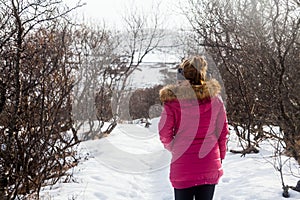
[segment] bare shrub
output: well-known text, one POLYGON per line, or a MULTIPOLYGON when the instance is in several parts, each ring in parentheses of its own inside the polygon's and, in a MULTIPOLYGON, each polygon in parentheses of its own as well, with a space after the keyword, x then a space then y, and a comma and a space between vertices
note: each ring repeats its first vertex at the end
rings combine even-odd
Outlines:
MULTIPOLYGON (((155 105, 160 104, 159 95, 159 91, 162 87, 160 84, 156 86, 150 88, 138 89, 134 91, 130 98, 129 103, 129 110, 131 119, 146 119, 147 122, 150 118, 150 108, 155 105)), ((161 111, 157 109, 156 113, 153 112, 151 117, 156 117, 160 116, 161 111)))
POLYGON ((0 154, 1 170, 0 199, 25 199, 30 196, 38 198, 41 187, 47 184, 53 184, 66 174, 68 169, 76 165, 75 146, 78 142, 76 132, 69 132, 72 128, 71 104, 72 100, 70 95, 73 85, 72 72, 74 67, 67 62, 70 55, 69 48, 71 41, 67 24, 61 17, 66 15, 70 10, 65 8, 56 1, 12 1, 0 6, 1 20, 0 25, 1 29, 0 38, 0 95, 1 99, 0 120, 0 154))

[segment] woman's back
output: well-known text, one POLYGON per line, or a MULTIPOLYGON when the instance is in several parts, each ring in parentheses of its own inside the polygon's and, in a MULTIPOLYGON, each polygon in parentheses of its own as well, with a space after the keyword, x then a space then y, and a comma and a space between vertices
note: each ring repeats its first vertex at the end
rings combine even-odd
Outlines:
POLYGON ((159 124, 159 129, 160 139, 166 149, 172 153, 172 161, 170 167, 170 179, 174 188, 175 196, 175 200, 188 200, 199 199, 212 200, 215 187, 223 173, 221 161, 225 157, 228 129, 226 115, 224 106, 220 96, 221 87, 215 79, 206 80, 207 63, 203 57, 196 56, 185 60, 179 66, 177 76, 178 84, 166 86, 160 92, 160 99, 164 107, 159 124))
POLYGON ((201 88, 208 91, 201 91, 208 95, 197 95, 197 90, 188 86, 168 86, 161 90, 161 97, 165 98, 164 109, 165 114, 162 114, 162 118, 166 117, 166 119, 161 119, 160 126, 160 135, 163 142, 165 136, 170 137, 168 127, 173 127, 174 134, 172 137, 172 141, 169 149, 172 153, 172 160, 170 174, 171 181, 176 188, 190 187, 196 184, 216 184, 223 173, 220 160, 221 156, 218 144, 219 134, 224 125, 224 116, 222 121, 218 121, 219 115, 225 115, 222 101, 218 95, 218 90, 213 91, 213 88, 218 88, 215 81, 213 80, 205 86, 209 86, 201 88), (176 94, 176 98, 174 98, 173 94, 176 94))

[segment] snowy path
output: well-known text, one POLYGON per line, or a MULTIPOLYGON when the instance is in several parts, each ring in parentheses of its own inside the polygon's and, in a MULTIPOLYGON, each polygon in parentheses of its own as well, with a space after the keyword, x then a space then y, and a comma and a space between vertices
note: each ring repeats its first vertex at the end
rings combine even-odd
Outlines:
POLYGON ((108 198, 98 198, 101 199, 123 199, 150 199, 169 199, 173 198, 169 196, 168 191, 164 192, 163 190, 167 187, 171 187, 168 181, 168 165, 170 158, 170 154, 163 149, 161 144, 157 142, 157 135, 142 127, 130 125, 119 125, 114 134, 104 139, 87 143, 86 146, 87 150, 91 152, 97 164, 98 162, 100 174, 106 174, 106 178, 97 185, 101 187, 105 181, 114 186, 113 191, 109 188, 101 190, 108 198), (162 182, 163 178, 164 176, 164 182, 162 182), (110 181, 116 181, 113 183, 110 181))
MULTIPOLYGON (((109 137, 99 140, 88 141, 81 143, 80 148, 83 155, 88 154, 88 159, 74 168, 74 180, 70 183, 62 183, 56 184, 50 191, 48 187, 42 192, 43 196, 42 200, 150 200, 173 200, 173 190, 168 178, 170 155, 163 147, 159 140, 155 126, 146 129, 137 125, 118 125, 117 127, 109 137)), ((228 153, 223 165, 225 173, 216 189, 214 200, 282 200, 286 198, 281 197, 281 188, 279 176, 272 167, 260 154, 250 155, 244 158, 234 154, 228 153)), ((300 194, 292 191, 290 200, 300 199, 300 194)), ((298 180, 293 177, 287 177, 286 183, 291 185, 298 180)), ((269 151, 264 150, 263 153, 268 154, 269 151)))
POLYGON ((169 200, 173 198, 172 189, 168 179, 168 166, 170 158, 170 154, 164 150, 158 139, 158 135, 148 129, 134 125, 118 125, 113 134, 106 138, 99 140, 88 141, 81 144, 82 151, 89 154, 88 160, 79 164, 74 170, 75 183, 67 184, 63 183, 49 191, 45 191, 44 199, 66 200, 70 199, 85 200, 164 200, 169 200))

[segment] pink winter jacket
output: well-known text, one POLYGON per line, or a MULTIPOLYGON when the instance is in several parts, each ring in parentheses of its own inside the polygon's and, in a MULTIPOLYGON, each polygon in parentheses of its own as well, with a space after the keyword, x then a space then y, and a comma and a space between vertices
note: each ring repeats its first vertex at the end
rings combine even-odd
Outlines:
POLYGON ((223 173, 221 162, 225 156, 228 131, 227 119, 225 109, 222 101, 219 95, 220 91, 220 84, 213 79, 200 86, 190 86, 170 85, 163 88, 160 92, 160 98, 163 103, 164 107, 159 124, 159 129, 160 139, 166 149, 172 153, 172 159, 170 167, 170 180, 174 188, 180 189, 205 184, 217 184, 223 173))

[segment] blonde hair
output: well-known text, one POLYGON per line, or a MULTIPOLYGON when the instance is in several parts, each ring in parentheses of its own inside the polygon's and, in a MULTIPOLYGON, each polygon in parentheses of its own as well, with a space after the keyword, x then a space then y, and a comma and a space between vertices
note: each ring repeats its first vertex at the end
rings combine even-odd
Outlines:
POLYGON ((182 74, 185 78, 185 79, 189 80, 190 84, 193 85, 202 85, 206 79, 207 62, 206 61, 203 57, 199 56, 194 56, 189 59, 184 60, 180 65, 180 68, 182 68, 182 74))

